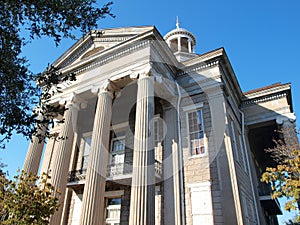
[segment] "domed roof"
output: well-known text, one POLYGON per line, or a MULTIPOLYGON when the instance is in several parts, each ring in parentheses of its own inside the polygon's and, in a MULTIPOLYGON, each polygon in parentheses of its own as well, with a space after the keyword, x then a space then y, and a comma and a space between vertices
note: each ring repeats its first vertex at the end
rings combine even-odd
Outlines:
POLYGON ((196 45, 196 39, 194 35, 189 31, 183 28, 179 27, 179 22, 177 17, 176 26, 176 28, 167 33, 164 37, 165 40, 170 39, 170 37, 175 36, 181 35, 185 35, 191 38, 193 42, 194 45, 196 45))

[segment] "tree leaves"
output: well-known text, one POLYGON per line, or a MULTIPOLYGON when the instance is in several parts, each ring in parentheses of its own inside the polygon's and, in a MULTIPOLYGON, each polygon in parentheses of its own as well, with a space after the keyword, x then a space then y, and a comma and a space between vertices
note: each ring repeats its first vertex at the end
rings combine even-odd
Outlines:
MULTIPOLYGON (((50 98, 53 93, 45 93, 45 91, 50 90, 49 86, 57 86, 57 82, 62 82, 67 79, 74 80, 75 74, 62 76, 59 72, 58 68, 49 67, 46 72, 35 76, 28 68, 27 59, 21 55, 23 46, 28 43, 31 39, 47 36, 53 39, 57 46, 63 38, 75 38, 73 32, 79 29, 83 34, 96 27, 98 20, 107 16, 115 17, 111 12, 111 8, 112 2, 108 2, 101 7, 97 7, 96 0, 55 0, 51 1, 45 0, 4 0, 0 2, 0 108, 0 148, 4 148, 7 141, 9 141, 14 131, 30 138, 32 134, 36 132, 36 128, 35 124, 41 122, 37 118, 38 114, 32 111, 34 106, 38 104, 40 106, 50 98), (21 28, 27 30, 29 34, 29 40, 20 35, 21 28), (35 85, 35 80, 44 85, 43 91, 35 85)), ((47 114, 51 106, 45 106, 47 114)), ((42 120, 44 124, 48 121, 42 120)), ((56 107, 52 110, 59 110, 56 107)))
POLYGON ((6 225, 16 224, 21 225, 26 225, 30 224, 43 225, 49 224, 49 217, 53 214, 58 210, 59 206, 57 194, 54 190, 53 186, 47 182, 49 178, 48 174, 43 174, 38 185, 36 183, 40 177, 27 174, 23 171, 21 174, 14 177, 14 180, 10 180, 6 178, 4 174, 0 174, 0 218, 1 224, 6 225))
MULTIPOLYGON (((268 149, 267 152, 270 152, 278 163, 277 167, 274 168, 270 167, 266 168, 266 172, 263 173, 261 179, 262 182, 271 183, 272 189, 272 198, 280 198, 284 196, 288 198, 288 200, 285 205, 284 209, 289 211, 292 210, 298 210, 299 214, 300 214, 299 204, 300 198, 300 144, 296 140, 287 140, 293 137, 288 137, 285 144, 282 141, 276 141, 276 146, 272 149, 268 149), (286 144, 287 143, 293 143, 291 144, 286 144)), ((296 219, 300 222, 300 215, 296 219)), ((289 132, 294 132, 295 134, 295 130, 289 132)))

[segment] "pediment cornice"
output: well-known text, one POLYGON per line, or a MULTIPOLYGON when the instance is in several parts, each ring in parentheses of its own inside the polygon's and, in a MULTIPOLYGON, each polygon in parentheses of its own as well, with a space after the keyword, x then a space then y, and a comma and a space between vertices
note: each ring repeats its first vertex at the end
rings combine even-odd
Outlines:
POLYGON ((89 52, 92 53, 88 56, 99 53, 95 51, 91 52, 96 48, 103 45, 102 51, 108 50, 112 47, 128 41, 132 39, 150 31, 153 31, 154 27, 152 26, 146 26, 144 27, 137 27, 119 28, 99 30, 94 30, 87 34, 79 40, 72 46, 60 57, 53 63, 54 66, 63 69, 69 67, 75 63, 81 61, 81 57, 89 52))
POLYGON ((113 61, 130 54, 143 48, 150 46, 151 40, 144 40, 134 44, 136 45, 124 46, 123 48, 119 49, 116 51, 109 52, 105 54, 101 55, 97 55, 97 57, 91 59, 86 61, 80 62, 76 65, 65 68, 61 71, 64 73, 74 73, 77 75, 94 69, 98 67, 113 61))

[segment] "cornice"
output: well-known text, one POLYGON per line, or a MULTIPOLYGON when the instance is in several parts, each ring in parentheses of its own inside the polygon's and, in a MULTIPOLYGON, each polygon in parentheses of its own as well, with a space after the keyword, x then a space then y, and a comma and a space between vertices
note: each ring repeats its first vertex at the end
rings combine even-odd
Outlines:
POLYGON ((89 39, 89 41, 76 50, 73 54, 64 61, 62 63, 60 66, 61 68, 65 67, 69 65, 81 56, 83 52, 84 52, 89 48, 91 47, 93 43, 98 42, 108 42, 112 43, 113 42, 117 42, 117 43, 125 41, 131 38, 131 36, 129 37, 115 37, 97 38, 93 38, 89 39))
POLYGON ((251 93, 247 94, 246 92, 244 99, 248 100, 246 99, 258 98, 265 95, 268 95, 284 91, 286 91, 290 90, 290 85, 288 82, 287 84, 283 84, 278 86, 275 86, 270 88, 264 89, 251 93))
POLYGON ((243 99, 242 106, 246 106, 256 104, 270 101, 286 97, 287 95, 287 93, 285 92, 282 92, 273 94, 269 95, 266 95, 251 99, 243 99))
POLYGON ((181 72, 180 72, 175 76, 179 77, 177 76, 182 76, 192 72, 196 72, 199 71, 212 67, 219 65, 220 60, 218 59, 208 62, 202 62, 198 64, 200 65, 194 65, 190 67, 189 67, 186 69, 182 69, 181 72))
POLYGON ((91 70, 95 68, 113 61, 137 51, 150 45, 151 40, 143 40, 145 41, 141 41, 137 44, 129 47, 124 47, 123 49, 116 51, 111 52, 111 53, 100 56, 94 60, 91 60, 91 61, 84 64, 80 64, 76 65, 76 68, 66 68, 66 70, 62 72, 65 73, 74 73, 77 75, 91 70))
POLYGON ((189 60, 187 60, 181 63, 185 66, 191 66, 195 64, 207 61, 212 59, 223 55, 225 51, 224 52, 224 48, 220 48, 201 54, 202 55, 197 55, 197 57, 195 57, 189 60))
POLYGON ((127 36, 129 37, 108 37, 94 38, 94 41, 97 42, 120 42, 125 41, 133 37, 131 36, 127 36))
POLYGON ((61 68, 65 67, 69 65, 81 56, 84 51, 85 51, 94 43, 92 39, 89 40, 89 41, 80 47, 79 47, 77 51, 76 51, 68 57, 59 65, 61 68))
POLYGON ((121 43, 130 39, 134 39, 134 38, 150 32, 155 28, 152 26, 141 26, 139 27, 111 28, 100 30, 93 30, 85 35, 76 42, 52 64, 55 66, 59 66, 60 68, 68 66, 73 62, 80 57, 81 53, 90 47, 93 43, 98 42, 106 42, 121 43), (100 32, 102 36, 98 36, 98 32, 100 32))
POLYGON ((196 39, 194 35, 192 33, 185 29, 181 28, 176 28, 178 29, 175 29, 167 33, 164 37, 165 41, 166 40, 172 36, 180 35, 181 34, 191 37, 194 43, 192 44, 196 45, 196 39))

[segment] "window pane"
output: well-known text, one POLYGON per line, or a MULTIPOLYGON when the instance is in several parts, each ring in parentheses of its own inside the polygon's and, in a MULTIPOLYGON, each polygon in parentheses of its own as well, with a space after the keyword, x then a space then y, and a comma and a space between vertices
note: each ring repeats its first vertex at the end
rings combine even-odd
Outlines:
POLYGON ((91 136, 87 137, 86 136, 85 140, 84 155, 89 155, 91 144, 91 136))
POLYGON ((204 142, 204 136, 202 120, 202 114, 201 110, 197 110, 199 111, 196 111, 188 113, 188 121, 189 133, 190 141, 191 151, 193 155, 198 154, 203 154, 205 153, 204 142))
POLYGON ((122 140, 113 140, 112 147, 112 152, 119 151, 124 151, 125 149, 125 141, 124 139, 122 140))
POLYGON ((110 198, 112 199, 108 199, 108 205, 120 205, 121 203, 121 198, 110 198))

